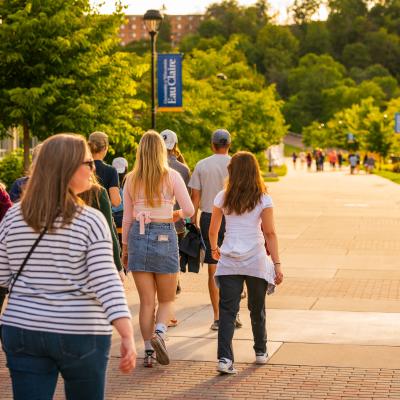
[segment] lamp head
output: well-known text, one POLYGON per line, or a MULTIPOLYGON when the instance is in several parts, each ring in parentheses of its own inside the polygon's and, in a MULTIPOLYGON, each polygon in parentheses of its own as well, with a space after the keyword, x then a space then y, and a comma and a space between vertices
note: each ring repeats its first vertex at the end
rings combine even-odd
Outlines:
POLYGON ((150 34, 156 34, 159 30, 163 17, 160 12, 161 11, 155 10, 147 10, 143 18, 147 29, 150 34))

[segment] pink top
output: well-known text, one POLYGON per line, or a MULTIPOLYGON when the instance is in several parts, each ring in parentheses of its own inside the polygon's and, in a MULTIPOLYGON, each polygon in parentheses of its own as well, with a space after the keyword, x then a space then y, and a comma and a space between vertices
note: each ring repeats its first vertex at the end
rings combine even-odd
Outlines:
POLYGON ((139 195, 136 199, 132 199, 131 194, 131 182, 128 178, 124 188, 123 197, 124 210, 122 228, 122 243, 127 245, 129 231, 132 224, 135 219, 141 222, 141 230, 144 230, 144 223, 149 223, 153 219, 171 219, 173 216, 173 207, 175 203, 175 197, 181 208, 181 218, 189 217, 194 214, 194 208, 185 184, 181 176, 176 170, 169 169, 169 177, 171 184, 172 194, 166 184, 163 188, 161 202, 160 206, 156 207, 147 206, 145 202, 143 190, 140 190, 139 195))

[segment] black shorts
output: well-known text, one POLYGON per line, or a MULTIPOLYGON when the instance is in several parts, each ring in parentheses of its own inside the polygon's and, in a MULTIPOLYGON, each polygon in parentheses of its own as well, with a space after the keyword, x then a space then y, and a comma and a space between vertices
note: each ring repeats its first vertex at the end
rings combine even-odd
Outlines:
MULTIPOLYGON (((211 253, 211 248, 209 238, 209 230, 211 219, 211 213, 202 212, 200 218, 200 228, 201 232, 206 248, 204 263, 211 264, 216 264, 219 262, 213 259, 211 253)), ((223 217, 218 235, 218 246, 221 246, 224 238, 225 228, 225 218, 223 217)))

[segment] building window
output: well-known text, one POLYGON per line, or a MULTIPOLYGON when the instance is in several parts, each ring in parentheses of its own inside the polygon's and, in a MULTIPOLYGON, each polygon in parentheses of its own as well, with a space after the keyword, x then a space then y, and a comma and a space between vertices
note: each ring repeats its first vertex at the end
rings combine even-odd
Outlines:
POLYGON ((177 19, 178 20, 180 21, 181 20, 181 16, 178 16, 177 19))
POLYGON ((136 38, 136 33, 134 31, 132 34, 133 39, 134 38, 136 38))
POLYGON ((132 29, 136 29, 136 24, 133 24, 131 25, 132 29))
POLYGON ((125 42, 123 41, 121 41, 121 45, 124 46, 125 46, 125 42))
POLYGON ((193 16, 189 16, 189 20, 192 20, 193 18, 193 16))
POLYGON ((182 29, 182 25, 180 24, 178 24, 177 27, 177 29, 181 30, 182 29))
POLYGON ((121 29, 124 29, 125 27, 124 23, 122 26, 121 24, 121 29))

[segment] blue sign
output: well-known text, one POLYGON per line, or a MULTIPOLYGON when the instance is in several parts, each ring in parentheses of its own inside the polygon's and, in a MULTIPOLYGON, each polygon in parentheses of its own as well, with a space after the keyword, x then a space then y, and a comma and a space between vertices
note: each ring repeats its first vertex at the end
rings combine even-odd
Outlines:
POLYGON ((395 133, 400 133, 400 113, 398 112, 396 113, 395 114, 395 133))
POLYGON ((157 111, 182 111, 182 54, 159 54, 158 57, 158 107, 157 111))

